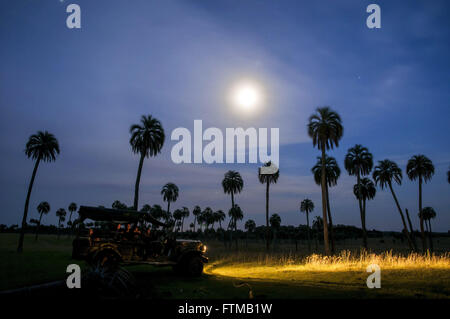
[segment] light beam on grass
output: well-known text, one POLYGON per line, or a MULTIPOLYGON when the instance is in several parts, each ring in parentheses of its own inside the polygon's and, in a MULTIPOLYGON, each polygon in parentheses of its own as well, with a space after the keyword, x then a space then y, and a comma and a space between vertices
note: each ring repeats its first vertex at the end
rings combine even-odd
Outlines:
POLYGON ((343 251, 339 255, 333 256, 325 256, 314 254, 301 259, 289 257, 267 257, 254 261, 241 260, 230 258, 217 261, 206 267, 205 271, 210 274, 238 278, 269 279, 282 279, 285 277, 292 279, 298 277, 300 280, 303 272, 328 272, 365 271, 367 266, 371 264, 378 264, 382 270, 390 270, 394 269, 409 270, 420 270, 433 269, 450 270, 450 253, 446 253, 442 255, 425 255, 414 253, 407 255, 398 255, 388 252, 380 254, 368 253, 364 253, 357 255, 347 251, 343 251))

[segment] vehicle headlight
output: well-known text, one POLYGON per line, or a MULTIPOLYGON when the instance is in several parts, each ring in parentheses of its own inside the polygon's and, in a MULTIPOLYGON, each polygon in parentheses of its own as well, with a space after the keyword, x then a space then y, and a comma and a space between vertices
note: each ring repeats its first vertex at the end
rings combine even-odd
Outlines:
POLYGON ((201 248, 201 250, 204 254, 207 250, 207 246, 206 245, 202 245, 201 248))

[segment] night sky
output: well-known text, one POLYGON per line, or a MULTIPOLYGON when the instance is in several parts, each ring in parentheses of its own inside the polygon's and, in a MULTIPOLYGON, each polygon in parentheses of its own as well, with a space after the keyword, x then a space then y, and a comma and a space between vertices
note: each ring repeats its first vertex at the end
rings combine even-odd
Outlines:
MULTIPOLYGON (((221 185, 223 174, 231 169, 240 171, 244 179, 244 190, 235 198, 245 214, 240 227, 251 217, 259 225, 265 221, 265 188, 257 179, 257 164, 174 164, 169 157, 174 142, 170 140, 171 131, 179 126, 193 130, 194 119, 202 119, 204 127, 280 128, 280 179, 270 190, 271 212, 281 215, 282 224, 306 224, 305 216, 299 212, 299 202, 308 196, 317 205, 313 215, 321 215, 321 192, 310 171, 320 152, 313 147, 306 130, 307 120, 317 106, 329 105, 341 115, 345 133, 338 148, 329 153, 338 160, 342 173, 337 186, 330 189, 331 208, 335 224, 360 225, 359 208, 352 191, 356 179, 345 171, 343 162, 347 149, 359 143, 369 148, 376 162, 387 158, 395 161, 403 169, 403 186, 394 186, 401 205, 413 215, 414 228, 418 229, 418 183, 409 181, 405 172, 407 160, 414 154, 426 154, 435 164, 435 176, 423 189, 423 206, 433 206, 437 213, 432 230, 447 232, 450 228, 450 188, 446 173, 450 166, 449 120, 450 116, 450 26, 448 1, 305 1, 289 0, 79 1, 44 1, 2 0, 0 4, 0 135, 1 203, 0 224, 19 224, 34 163, 23 154, 28 136, 39 130, 48 130, 58 138, 62 152, 54 163, 41 163, 31 196, 29 218, 37 218, 36 205, 47 200, 53 209, 42 223, 56 223, 55 211, 73 201, 80 205, 109 206, 117 199, 131 206, 139 157, 131 153, 129 127, 144 114, 151 114, 162 122, 166 133, 166 142, 159 156, 145 160, 141 181, 140 204, 159 204, 166 208, 159 191, 166 182, 174 182, 180 187, 180 197, 170 210, 197 205, 227 212, 231 204, 229 195, 224 194, 221 185), (251 116, 243 116, 231 111, 226 98, 229 87, 242 78, 250 78, 264 86, 267 98, 264 109, 251 116), (81 6, 82 28, 78 30, 66 28, 66 7, 71 2, 81 6), (381 6, 382 29, 368 29, 366 7, 371 2, 381 6)), ((401 220, 390 192, 379 188, 375 199, 367 203, 367 229, 401 230, 401 220)))

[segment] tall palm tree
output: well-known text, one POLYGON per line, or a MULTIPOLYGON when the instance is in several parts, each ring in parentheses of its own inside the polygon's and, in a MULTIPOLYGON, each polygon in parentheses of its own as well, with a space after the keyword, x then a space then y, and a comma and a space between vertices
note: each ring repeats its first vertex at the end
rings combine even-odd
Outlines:
MULTIPOLYGON (((269 192, 270 184, 276 184, 278 180, 279 176, 279 170, 274 174, 261 174, 261 170, 259 168, 258 173, 258 177, 261 184, 266 184, 266 249, 268 250, 270 246, 270 238, 269 217, 269 192)), ((271 162, 270 161, 266 163, 265 162, 264 166, 267 167, 271 166, 271 162)))
POLYGON ((206 229, 204 230, 207 230, 212 223, 213 210, 209 207, 207 207, 203 210, 202 215, 202 219, 205 224, 206 224, 206 229))
MULTIPOLYGON (((235 205, 234 195, 241 192, 244 186, 244 183, 242 178, 239 172, 230 170, 224 174, 224 178, 222 181, 222 186, 225 194, 230 194, 231 196, 231 208, 232 210, 235 205)), ((232 236, 233 236, 232 232, 230 232, 230 244, 232 241, 232 236)), ((231 218, 229 223, 228 228, 230 228, 232 222, 231 218)))
POLYGON ((308 126, 307 124, 308 131, 308 135, 312 138, 313 146, 317 146, 322 153, 322 179, 321 183, 322 193, 322 206, 324 225, 324 245, 326 255, 330 254, 327 214, 326 200, 327 196, 326 183, 326 164, 325 162, 326 150, 331 149, 335 146, 339 147, 339 141, 343 135, 343 128, 341 119, 339 115, 328 107, 317 108, 316 112, 310 116, 308 126))
POLYGON ((197 205, 198 206, 195 206, 192 212, 194 216, 194 229, 193 229, 195 233, 195 225, 198 221, 198 217, 200 216, 202 212, 201 208, 197 205))
POLYGON ((420 214, 422 211, 422 183, 425 182, 430 181, 434 173, 434 165, 430 159, 423 155, 415 155, 408 161, 406 170, 408 177, 411 181, 418 179, 419 181, 419 205, 420 226, 422 241, 422 246, 424 253, 426 250, 426 240, 424 230, 424 225, 423 214, 420 214))
POLYGON ((217 210, 219 211, 214 212, 215 221, 219 223, 219 228, 222 229, 221 222, 225 220, 226 215, 225 214, 222 210, 217 210))
POLYGON ((309 252, 311 249, 311 241, 310 234, 309 217, 309 213, 311 213, 314 209, 314 204, 311 200, 306 198, 306 199, 303 200, 300 205, 300 211, 305 213, 306 214, 307 224, 307 230, 308 246, 309 252))
POLYGON ((49 162, 56 161, 56 157, 60 152, 59 143, 53 134, 46 132, 38 131, 37 133, 30 136, 28 141, 26 145, 25 153, 28 158, 31 158, 36 161, 34 167, 29 185, 25 203, 24 212, 22 220, 22 224, 17 250, 19 253, 23 251, 23 244, 25 231, 27 223, 27 217, 30 197, 34 181, 40 161, 49 162))
MULTIPOLYGON (((339 179, 341 171, 339 167, 335 158, 325 155, 325 161, 326 183, 326 193, 327 209, 329 222, 329 226, 331 242, 331 250, 333 254, 335 251, 335 244, 333 228, 333 224, 330 206, 329 193, 329 187, 337 185, 337 180, 339 179)), ((321 157, 317 157, 317 161, 316 165, 312 169, 314 179, 317 185, 321 185, 322 177, 321 179, 322 167, 322 162, 321 157)))
POLYGON ((61 208, 56 211, 56 215, 58 218, 58 234, 57 236, 59 240, 60 235, 61 223, 65 221, 66 212, 64 208, 61 208))
POLYGON ((163 200, 166 201, 167 201, 168 205, 167 209, 167 213, 170 214, 170 203, 176 201, 179 195, 179 188, 173 183, 166 183, 168 184, 164 185, 161 191, 161 195, 163 195, 163 200))
POLYGON ((434 209, 431 207, 425 207, 424 209, 423 207, 422 213, 423 214, 419 213, 419 218, 422 218, 426 224, 428 229, 429 238, 430 248, 431 252, 433 250, 432 233, 431 223, 431 219, 433 219, 436 217, 436 213, 434 209))
POLYGON ((355 197, 360 201, 362 201, 362 206, 361 221, 363 233, 364 239, 365 237, 364 243, 366 249, 367 247, 367 241, 366 218, 366 201, 371 200, 375 197, 376 193, 376 188, 374 183, 368 178, 362 178, 359 184, 355 184, 353 190, 355 197))
MULTIPOLYGON (((345 158, 345 167, 349 174, 350 175, 356 175, 357 179, 356 185, 361 185, 361 177, 369 174, 372 169, 373 165, 373 157, 366 147, 358 144, 349 149, 345 158)), ((364 211, 362 205, 362 201, 363 197, 360 193, 357 197, 359 205, 361 220, 365 221, 364 211)), ((367 234, 365 229, 365 225, 362 225, 363 231, 363 245, 367 250, 367 234)))
POLYGON ((138 169, 135 186, 134 205, 134 210, 138 209, 139 188, 142 169, 144 158, 156 156, 161 150, 163 146, 165 138, 164 130, 160 121, 150 115, 143 115, 141 118, 140 124, 135 124, 131 125, 130 130, 131 137, 129 142, 132 148, 133 153, 140 155, 140 159, 138 169))
POLYGON ((411 249, 417 249, 415 242, 412 239, 407 227, 406 220, 403 213, 396 195, 392 186, 393 181, 399 185, 401 185, 402 181, 402 171, 395 162, 386 159, 382 161, 379 161, 377 166, 374 168, 373 177, 376 184, 381 186, 381 190, 388 186, 394 199, 396 205, 402 220, 404 231, 407 237, 408 242, 411 249))
POLYGON ((183 207, 182 210, 182 217, 181 228, 181 232, 183 232, 184 222, 185 218, 189 217, 190 213, 188 208, 187 207, 183 207))
POLYGON ((239 172, 230 170, 231 171, 229 171, 225 173, 224 178, 222 182, 222 186, 224 191, 224 193, 232 195, 231 196, 231 200, 232 204, 231 207, 233 208, 235 204, 234 199, 234 194, 239 193, 242 191, 244 185, 243 180, 239 172))
POLYGON ((44 201, 40 203, 39 204, 37 207, 37 211, 38 211, 40 216, 38 221, 36 230, 35 239, 37 242, 39 230, 41 223, 42 217, 44 214, 48 214, 50 210, 50 206, 48 202, 44 201))
POLYGON ((281 223, 281 217, 277 214, 272 214, 269 221, 272 229, 273 229, 274 239, 274 245, 275 247, 276 238, 276 234, 280 227, 281 223))

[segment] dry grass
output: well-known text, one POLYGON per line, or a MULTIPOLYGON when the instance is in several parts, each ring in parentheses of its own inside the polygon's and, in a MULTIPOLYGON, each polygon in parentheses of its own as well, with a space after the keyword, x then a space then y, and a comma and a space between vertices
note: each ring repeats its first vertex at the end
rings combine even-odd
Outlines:
POLYGON ((377 264, 383 270, 402 270, 407 271, 412 270, 416 271, 437 270, 450 270, 450 253, 444 253, 439 255, 433 254, 425 254, 412 253, 405 255, 394 253, 390 251, 378 254, 364 252, 358 253, 345 250, 334 256, 325 256, 317 254, 301 257, 288 254, 275 256, 271 255, 258 255, 241 253, 217 259, 206 268, 206 272, 217 275, 235 277, 250 278, 280 279, 289 272, 289 278, 296 278, 295 273, 298 273, 298 278, 302 277, 302 273, 307 272, 334 272, 365 271, 367 266, 371 264, 377 264))

